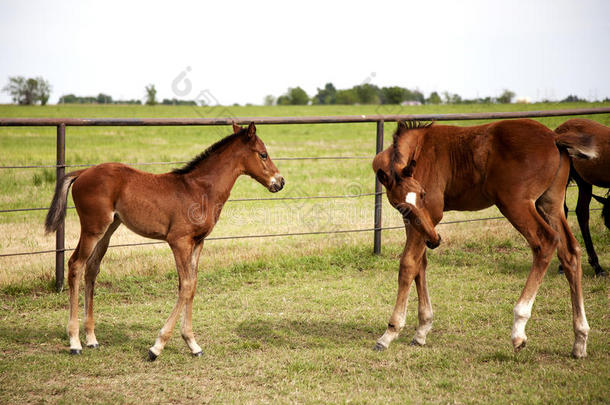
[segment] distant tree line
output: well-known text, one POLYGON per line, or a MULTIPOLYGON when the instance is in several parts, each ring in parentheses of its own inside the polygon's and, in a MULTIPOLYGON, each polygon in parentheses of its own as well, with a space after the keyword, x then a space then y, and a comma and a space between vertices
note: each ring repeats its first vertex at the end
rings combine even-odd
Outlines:
POLYGON ((331 83, 326 83, 323 88, 318 88, 316 93, 312 98, 300 87, 292 87, 276 99, 271 95, 265 96, 264 105, 304 105, 308 104, 321 105, 329 105, 338 104, 343 105, 366 104, 445 104, 511 103, 516 93, 506 89, 498 98, 489 97, 472 99, 463 99, 457 94, 444 92, 442 97, 435 90, 426 98, 419 89, 410 89, 398 86, 381 87, 368 83, 354 86, 348 89, 338 89, 331 83))
MULTIPOLYGON (((512 103, 515 97, 515 92, 505 89, 500 96, 469 99, 463 99, 460 95, 444 91, 441 96, 437 91, 431 92, 427 98, 417 89, 413 90, 398 86, 381 87, 367 83, 354 86, 348 89, 338 89, 331 83, 326 83, 323 88, 317 88, 317 92, 312 98, 300 86, 288 88, 284 94, 276 98, 272 95, 265 96, 263 105, 305 105, 312 104, 317 105, 396 104, 418 105, 423 104, 491 104, 496 103, 505 104, 512 103)), ((51 91, 51 84, 41 77, 27 78, 21 76, 9 77, 9 82, 2 90, 10 94, 14 103, 22 105, 47 104, 51 91)), ((71 94, 62 95, 59 99, 58 104, 142 104, 141 99, 115 100, 108 94, 100 93, 96 96, 78 96, 71 94)), ((154 84, 149 84, 145 89, 145 105, 158 105, 156 97, 157 91, 154 84)), ((169 99, 165 98, 159 103, 164 105, 197 106, 197 101, 191 100, 169 99)), ((576 95, 570 95, 559 102, 587 102, 589 101, 576 95)), ((602 102, 610 102, 607 96, 602 102)), ((552 102, 547 99, 541 102, 552 102)))
POLYGON ((78 96, 71 94, 64 95, 59 98, 58 104, 142 104, 141 100, 134 99, 126 100, 115 100, 109 95, 100 92, 97 96, 78 96))
MULTIPOLYGON (((381 87, 371 84, 361 84, 348 89, 338 89, 331 83, 326 83, 323 88, 317 88, 317 92, 312 98, 300 87, 292 87, 276 99, 272 94, 264 97, 264 105, 305 105, 309 104, 318 105, 332 105, 336 104, 343 105, 368 104, 407 104, 411 105, 428 104, 505 104, 512 103, 515 98, 515 93, 505 88, 499 97, 481 97, 470 99, 464 99, 459 94, 451 93, 446 91, 441 94, 435 91, 431 92, 427 98, 417 89, 413 90, 398 86, 381 87)), ((570 95, 559 102, 587 102, 586 98, 582 99, 574 95, 570 95)), ((607 97, 604 101, 610 101, 607 97)))

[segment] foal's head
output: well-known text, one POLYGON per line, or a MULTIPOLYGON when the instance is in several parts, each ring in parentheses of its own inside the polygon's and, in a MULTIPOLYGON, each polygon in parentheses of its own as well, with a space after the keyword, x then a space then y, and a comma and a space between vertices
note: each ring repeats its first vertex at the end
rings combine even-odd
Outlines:
POLYGON ((266 187, 272 192, 278 192, 283 188, 285 181, 283 177, 269 156, 265 146, 261 139, 256 134, 256 126, 251 122, 247 128, 243 128, 236 124, 232 124, 234 133, 242 133, 246 142, 246 146, 243 161, 244 173, 250 176, 266 187))
POLYGON ((373 169, 376 173, 377 177, 386 189, 388 202, 402 214, 406 224, 412 225, 415 229, 425 237, 427 246, 432 249, 439 246, 441 238, 436 232, 428 211, 426 207, 426 193, 423 187, 413 176, 417 165, 415 157, 419 143, 415 134, 409 134, 412 138, 408 139, 407 132, 413 129, 426 128, 430 125, 399 122, 394 138, 393 145, 378 154, 373 161, 373 169))

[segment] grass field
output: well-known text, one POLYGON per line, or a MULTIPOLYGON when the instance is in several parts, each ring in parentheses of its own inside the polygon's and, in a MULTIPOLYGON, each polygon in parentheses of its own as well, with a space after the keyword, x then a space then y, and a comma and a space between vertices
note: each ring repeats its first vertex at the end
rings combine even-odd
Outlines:
MULTIPOLYGON (((382 256, 372 256, 372 232, 334 235, 207 242, 202 255, 193 324, 204 357, 191 358, 177 331, 156 363, 145 363, 145 354, 175 302, 177 276, 168 246, 110 249, 103 263, 96 291, 97 338, 102 346, 75 358, 67 355, 67 292, 53 293, 54 256, 46 255, 0 258, 0 402, 390 402, 607 402, 610 397, 610 329, 608 280, 594 278, 583 256, 585 304, 591 328, 588 358, 579 362, 569 357, 573 338, 567 281, 556 274, 557 262, 555 258, 541 288, 528 327, 528 347, 514 355, 510 341, 512 309, 527 276, 532 258, 524 240, 504 219, 438 227, 445 243, 429 254, 428 283, 436 318, 425 348, 408 347, 416 322, 416 290, 411 292, 407 322, 400 339, 382 354, 370 350, 383 331, 395 300, 398 260, 404 240, 403 231, 384 231, 382 256)), ((353 160, 275 161, 288 183, 280 194, 272 195, 249 178, 240 178, 231 198, 356 194, 373 192, 374 124, 299 125, 259 126, 259 133, 273 158, 307 156, 362 156, 353 160)), ((185 161, 230 132, 230 128, 160 127, 67 128, 67 163, 185 161)), ((366 228, 373 227, 373 196, 354 199, 228 203, 212 236, 221 236, 366 228)), ((321 115, 532 110, 585 107, 591 104, 541 104, 527 105, 391 107, 380 111, 377 106, 231 107, 58 106, 34 107, 0 106, 0 117, 156 117, 321 115)), ((55 128, 0 128, 0 165, 54 164, 55 128)), ((0 180, 0 209, 49 206, 55 180, 54 169, 4 170, 0 180)), ((0 253, 53 249, 55 237, 42 234, 43 211, 0 215, 0 253)), ((592 212, 591 229, 602 267, 610 268, 610 233, 603 228, 598 212, 592 212)), ((66 246, 75 247, 78 236, 78 219, 72 209, 67 216, 66 246)), ((447 213, 444 220, 496 216, 496 209, 472 213, 447 213)), ((111 243, 144 241, 123 228, 118 230, 111 243)), ((386 203, 383 226, 400 225, 400 217, 386 203)), ((538 120, 553 129, 566 119, 560 117, 538 120)), ((171 166, 142 166, 143 171, 168 171, 171 166)), ((610 126, 610 114, 589 117, 610 126)), ((385 136, 387 146, 395 125, 387 123, 385 136)), ((575 207, 575 189, 569 189, 569 206, 575 207)), ((569 220, 582 243, 573 213, 569 220)))

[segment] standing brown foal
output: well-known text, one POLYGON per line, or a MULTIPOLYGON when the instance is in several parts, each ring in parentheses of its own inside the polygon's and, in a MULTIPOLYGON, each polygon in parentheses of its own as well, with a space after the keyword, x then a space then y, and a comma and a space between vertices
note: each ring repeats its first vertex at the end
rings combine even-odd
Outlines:
POLYGON ((444 211, 455 210, 473 211, 483 209, 495 204, 516 229, 526 238, 533 252, 533 264, 524 289, 514 309, 512 343, 516 352, 526 345, 525 327, 538 289, 553 254, 556 249, 570 286, 575 337, 572 354, 576 357, 586 357, 586 344, 589 327, 586 319, 581 288, 581 276, 580 249, 568 226, 562 207, 570 166, 568 154, 582 158, 595 157, 595 151, 588 136, 579 134, 557 135, 544 126, 532 120, 512 120, 471 127, 460 127, 400 122, 394 136, 392 145, 376 156, 373 162, 373 169, 386 189, 389 202, 404 215, 407 239, 400 263, 397 300, 386 331, 375 346, 375 350, 384 350, 396 338, 405 324, 408 294, 413 280, 416 284, 419 299, 418 312, 419 323, 412 344, 424 345, 432 323, 432 310, 426 284, 426 247, 435 248, 440 244, 440 237, 433 228, 441 220, 444 211))
POLYGON ((592 242, 589 227, 589 207, 592 196, 604 205, 602 213, 606 227, 610 228, 610 198, 593 195, 592 186, 596 186, 604 188, 610 188, 610 128, 591 120, 578 119, 570 119, 555 129, 556 134, 577 133, 584 133, 593 137, 598 154, 596 158, 588 160, 576 159, 572 160, 570 177, 574 179, 578 187, 578 198, 576 210, 576 214, 583 238, 588 257, 589 263, 594 269, 597 276, 608 276, 600 264, 592 242))
POLYGON ((198 261, 205 237, 211 232, 237 178, 243 174, 248 174, 272 192, 282 190, 285 181, 268 155, 264 144, 256 134, 256 127, 251 123, 246 130, 234 124, 234 133, 214 144, 182 168, 160 175, 142 172, 120 163, 107 163, 69 173, 57 182, 55 193, 45 224, 46 232, 55 232, 64 217, 68 189, 73 184, 72 194, 81 225, 80 240, 69 262, 70 307, 68 329, 71 354, 81 354, 82 348, 79 336, 78 303, 78 290, 80 278, 85 269, 85 327, 87 348, 99 347, 94 333, 93 300, 94 283, 111 237, 121 223, 139 235, 168 242, 174 255, 179 277, 178 301, 149 352, 149 360, 155 360, 169 339, 178 317, 182 311, 182 335, 193 355, 199 356, 202 352, 194 337, 192 329, 192 308, 197 280, 198 261))

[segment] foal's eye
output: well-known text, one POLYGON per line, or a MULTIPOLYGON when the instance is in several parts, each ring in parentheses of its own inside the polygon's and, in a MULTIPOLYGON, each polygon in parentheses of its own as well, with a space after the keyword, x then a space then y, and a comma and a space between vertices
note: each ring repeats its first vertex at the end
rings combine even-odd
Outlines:
POLYGON ((268 157, 267 153, 266 153, 262 152, 264 153, 259 153, 259 155, 262 160, 266 160, 268 157))

